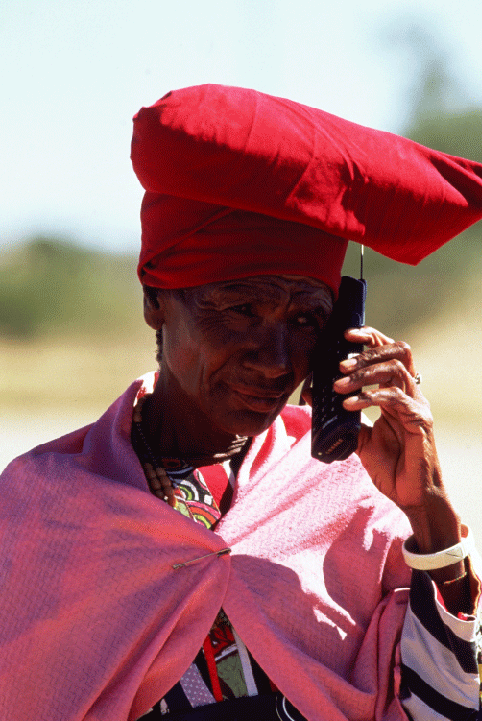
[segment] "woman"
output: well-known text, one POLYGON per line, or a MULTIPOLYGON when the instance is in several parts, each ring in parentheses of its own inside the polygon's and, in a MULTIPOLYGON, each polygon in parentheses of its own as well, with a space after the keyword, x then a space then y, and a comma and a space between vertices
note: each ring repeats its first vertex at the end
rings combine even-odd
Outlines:
POLYGON ((362 426, 356 455, 327 467, 310 457, 310 411, 286 404, 291 393, 307 376, 337 295, 347 236, 403 261, 416 262, 482 215, 482 166, 428 150, 406 140, 356 126, 303 106, 236 88, 203 85, 170 94, 135 117, 133 164, 146 192, 141 215, 143 230, 139 274, 144 286, 145 319, 157 334, 159 371, 135 382, 98 422, 14 460, 2 477, 5 537, 4 654, 0 706, 9 719, 155 719, 168 712, 172 719, 407 719, 474 718, 479 703, 475 637, 479 588, 469 538, 444 491, 428 405, 421 392, 410 348, 371 328, 348 330, 347 339, 367 346, 363 353, 343 363, 335 391, 351 395, 343 404, 351 411, 378 405, 382 415, 373 427, 362 426))

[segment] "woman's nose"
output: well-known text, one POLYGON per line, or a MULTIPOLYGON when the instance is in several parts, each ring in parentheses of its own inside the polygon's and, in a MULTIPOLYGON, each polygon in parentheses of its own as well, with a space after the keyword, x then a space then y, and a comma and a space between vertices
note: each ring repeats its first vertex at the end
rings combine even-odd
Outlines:
POLYGON ((292 365, 288 330, 285 324, 264 325, 254 330, 251 338, 250 348, 246 354, 244 362, 245 366, 261 373, 267 377, 277 377, 292 372, 292 365))

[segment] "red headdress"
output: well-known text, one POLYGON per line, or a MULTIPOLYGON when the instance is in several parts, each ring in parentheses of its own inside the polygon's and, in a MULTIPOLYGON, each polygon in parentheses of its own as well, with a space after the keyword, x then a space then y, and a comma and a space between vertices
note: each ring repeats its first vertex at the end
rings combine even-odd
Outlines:
POLYGON ((175 288, 256 275, 300 275, 321 279, 337 292, 347 241, 354 240, 399 261, 415 264, 482 217, 482 164, 425 148, 409 139, 357 125, 317 109, 247 89, 215 85, 202 85, 170 92, 150 108, 142 108, 135 117, 132 150, 133 168, 146 191, 141 209, 142 243, 138 272, 142 283, 163 288, 175 288))

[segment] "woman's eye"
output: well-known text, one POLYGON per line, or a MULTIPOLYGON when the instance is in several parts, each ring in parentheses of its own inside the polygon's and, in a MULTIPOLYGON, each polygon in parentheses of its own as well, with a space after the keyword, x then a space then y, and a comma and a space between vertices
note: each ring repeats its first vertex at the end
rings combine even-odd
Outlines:
POLYGON ((296 325, 303 327, 311 327, 317 325, 317 321, 312 315, 308 314, 301 314, 296 316, 294 320, 296 325))
POLYGON ((251 305, 251 304, 246 303, 231 307, 231 309, 230 310, 241 315, 248 317, 252 317, 254 316, 253 309, 251 305))

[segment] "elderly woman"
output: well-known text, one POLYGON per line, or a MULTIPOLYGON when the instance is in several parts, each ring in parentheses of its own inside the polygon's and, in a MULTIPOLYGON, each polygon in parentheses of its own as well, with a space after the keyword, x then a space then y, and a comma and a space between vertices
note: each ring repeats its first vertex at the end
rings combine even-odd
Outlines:
POLYGON ((144 289, 145 318, 157 335, 159 370, 136 381, 96 423, 38 448, 14 461, 2 475, 3 589, 1 604, 2 671, 0 677, 0 717, 14 721, 153 721, 168 713, 171 719, 308 719, 312 721, 471 719, 477 715, 479 687, 475 644, 479 587, 469 533, 457 517, 444 490, 428 405, 421 393, 410 348, 369 327, 347 330, 346 339, 365 345, 365 351, 342 363, 335 388, 351 411, 378 405, 382 414, 373 426, 362 425, 356 453, 328 466, 310 457, 310 408, 285 405, 312 369, 314 355, 323 357, 324 331, 338 293, 347 237, 404 262, 416 262, 482 216, 482 165, 428 150, 402 138, 366 129, 298 104, 238 88, 203 86, 174 92, 135 116, 133 166, 146 191, 142 209, 143 234, 139 273, 144 289))

